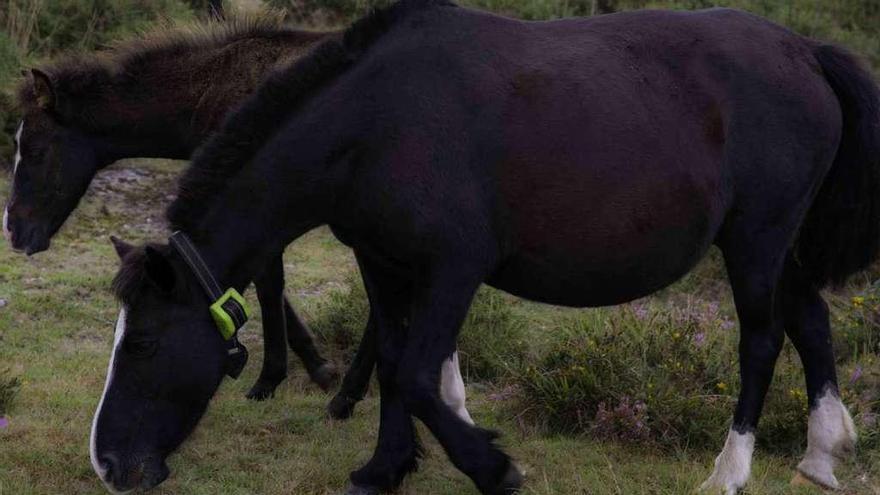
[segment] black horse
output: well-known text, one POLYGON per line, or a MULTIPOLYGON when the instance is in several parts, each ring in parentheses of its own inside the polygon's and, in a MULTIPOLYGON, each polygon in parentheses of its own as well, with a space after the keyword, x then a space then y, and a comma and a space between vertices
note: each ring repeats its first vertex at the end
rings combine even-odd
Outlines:
MULTIPOLYGON (((420 419, 438 439, 452 461, 485 494, 511 493, 521 486, 521 474, 486 431, 466 424, 443 403, 438 387, 441 365, 454 350, 457 333, 476 289, 484 282, 531 300, 581 307, 617 304, 652 293, 687 273, 714 242, 723 254, 741 326, 741 390, 728 439, 704 488, 733 493, 747 482, 758 418, 786 332, 797 348, 805 367, 810 409, 808 448, 798 472, 819 484, 835 488, 834 458, 854 445, 853 425, 838 395, 827 310, 818 290, 866 267, 876 257, 880 231, 880 92, 866 71, 844 50, 809 40, 755 16, 729 9, 688 13, 648 11, 540 23, 522 22, 459 7, 437 0, 411 0, 356 22, 341 41, 329 40, 291 68, 271 76, 201 149, 181 182, 180 194, 168 212, 173 225, 188 235, 221 285, 242 290, 286 245, 313 228, 326 223, 355 250, 370 299, 380 347, 381 427, 373 459, 351 475, 350 495, 392 490, 416 467, 420 451, 411 417, 420 419)), ((157 484, 168 474, 164 459, 190 434, 222 380, 227 348, 207 312, 208 299, 180 254, 166 245, 152 244, 128 251, 114 285, 123 305, 105 396, 93 428, 93 453, 101 478, 116 490, 157 484)))
MULTIPOLYGON (((109 51, 63 59, 41 69, 28 72, 17 96, 23 116, 15 137, 17 145, 11 197, 4 214, 4 229, 13 247, 31 254, 47 249, 52 238, 77 205, 97 172, 122 158, 149 157, 184 159, 218 127, 225 115, 255 89, 261 80, 274 69, 297 59, 321 41, 340 34, 335 32, 314 32, 291 29, 270 18, 236 18, 226 22, 156 32, 143 39, 126 42, 109 51)), ((283 265, 279 256, 255 281, 263 317, 265 349, 262 371, 247 396, 259 400, 270 397, 287 375, 286 333, 288 345, 302 361, 312 380, 326 390, 334 383, 335 371, 316 349, 311 333, 284 297, 283 265)), ((339 420, 348 417, 367 389, 375 361, 375 345, 369 329, 356 358, 327 411, 339 420)), ((465 415, 463 394, 451 399, 465 415)), ((459 371, 450 369, 454 380, 459 371)))

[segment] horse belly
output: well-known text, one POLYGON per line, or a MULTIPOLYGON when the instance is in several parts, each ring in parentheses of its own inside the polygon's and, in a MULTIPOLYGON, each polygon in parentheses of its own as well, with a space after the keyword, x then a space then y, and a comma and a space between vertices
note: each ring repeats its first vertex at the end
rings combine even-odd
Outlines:
POLYGON ((508 189, 506 198, 517 207, 504 211, 508 247, 498 267, 489 280, 490 284, 519 296, 547 303, 581 307, 619 304, 650 294, 672 283, 690 270, 701 258, 711 245, 724 218, 725 207, 718 180, 694 180, 694 175, 681 173, 674 168, 642 169, 623 182, 561 172, 532 180, 527 194, 514 194, 508 189))

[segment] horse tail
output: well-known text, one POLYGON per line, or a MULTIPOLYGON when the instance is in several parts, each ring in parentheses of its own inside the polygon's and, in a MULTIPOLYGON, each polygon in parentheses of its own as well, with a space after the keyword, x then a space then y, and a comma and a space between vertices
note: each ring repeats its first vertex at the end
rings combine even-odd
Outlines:
POLYGON ((794 250, 797 259, 816 285, 820 287, 842 284, 849 276, 865 269, 876 259, 880 250, 880 90, 868 71, 851 55, 838 47, 822 45, 815 47, 814 53, 828 83, 836 95, 842 111, 842 136, 834 162, 804 220, 794 250))

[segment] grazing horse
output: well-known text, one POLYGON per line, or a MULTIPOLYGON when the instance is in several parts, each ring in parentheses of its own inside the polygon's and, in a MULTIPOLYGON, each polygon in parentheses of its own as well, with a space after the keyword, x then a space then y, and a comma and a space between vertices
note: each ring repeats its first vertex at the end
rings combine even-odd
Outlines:
POLYGON ((130 249, 113 284, 123 306, 102 407, 93 424, 93 454, 103 480, 114 490, 154 485, 166 475, 165 459, 190 434, 222 380, 227 345, 208 313, 212 300, 195 280, 206 271, 222 286, 241 291, 289 243, 323 223, 355 250, 368 293, 379 342, 380 422, 378 441, 372 459, 352 474, 348 495, 392 491, 416 466, 420 452, 412 417, 422 420, 452 460, 485 495, 518 491, 523 477, 489 432, 466 423, 442 401, 439 380, 475 291, 482 282, 535 301, 578 307, 613 305, 642 297, 674 282, 695 265, 713 243, 721 248, 739 317, 741 389, 728 438, 703 489, 732 494, 748 480, 756 427, 786 331, 803 360, 809 397, 808 447, 798 473, 823 486, 835 488, 834 458, 854 446, 853 424, 839 397, 826 308, 818 289, 864 268, 876 257, 880 232, 880 92, 866 71, 842 49, 812 41, 751 14, 725 9, 690 12, 643 11, 547 22, 524 22, 464 8, 438 0, 408 0, 359 20, 340 40, 329 40, 291 67, 270 76, 196 154, 168 216, 207 267, 197 272, 179 250, 161 243, 130 249))
MULTIPOLYGON (((107 52, 63 59, 45 68, 29 72, 17 95, 24 116, 14 137, 17 144, 11 197, 4 213, 4 229, 13 247, 31 254, 47 249, 51 238, 76 207, 96 172, 120 159, 134 157, 184 159, 219 126, 224 115, 249 95, 269 72, 300 57, 319 42, 338 33, 309 32, 288 28, 269 18, 244 18, 182 30, 159 32, 144 39, 124 43, 107 52)), ((246 396, 258 400, 270 397, 287 375, 286 334, 289 347, 300 357, 311 379, 324 389, 330 388, 336 373, 315 348, 311 333, 283 296, 283 265, 279 256, 255 282, 262 311, 265 347, 263 366, 258 379, 246 396)), ((356 359, 327 410, 335 419, 347 418, 366 391, 375 362, 375 345, 369 325, 356 359)), ((465 415, 462 379, 457 367, 449 366, 450 402, 465 415)))

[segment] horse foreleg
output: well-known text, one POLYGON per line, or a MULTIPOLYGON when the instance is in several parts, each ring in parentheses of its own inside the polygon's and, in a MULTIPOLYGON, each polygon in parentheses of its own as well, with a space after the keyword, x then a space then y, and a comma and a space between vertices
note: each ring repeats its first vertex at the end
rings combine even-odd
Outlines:
POLYGON ((261 310, 263 330, 264 348, 262 369, 257 381, 246 395, 249 399, 262 400, 272 397, 276 388, 287 376, 287 352, 285 343, 284 282, 283 264, 280 256, 270 263, 255 283, 256 290, 261 310))
POLYGON ((802 477, 825 488, 838 489, 840 484, 834 474, 834 467, 837 459, 853 450, 857 438, 850 414, 839 398, 834 356, 829 321, 828 309, 819 292, 805 275, 794 260, 790 256, 786 263, 779 298, 781 303, 786 332, 799 354, 804 367, 810 414, 808 424, 808 445, 804 458, 799 464, 795 482, 802 481, 802 477))
POLYGON ((482 494, 493 495, 513 493, 522 485, 522 475, 506 454, 493 443, 494 433, 475 427, 447 404, 441 394, 440 382, 444 366, 454 353, 457 336, 474 294, 481 281, 478 270, 471 275, 459 265, 447 269, 433 268, 431 279, 417 282, 411 313, 411 325, 407 334, 406 347, 397 371, 396 382, 407 409, 427 426, 438 440, 455 466, 470 477, 482 494))
POLYGON ((359 258, 361 272, 370 301, 371 321, 370 330, 376 335, 372 339, 377 355, 377 372, 380 390, 380 424, 377 444, 372 457, 363 467, 351 473, 351 484, 346 495, 372 495, 382 491, 396 490, 406 475, 416 469, 420 450, 412 417, 404 405, 397 382, 398 364, 406 339, 406 330, 404 321, 408 311, 410 292, 408 283, 375 269, 359 258))

